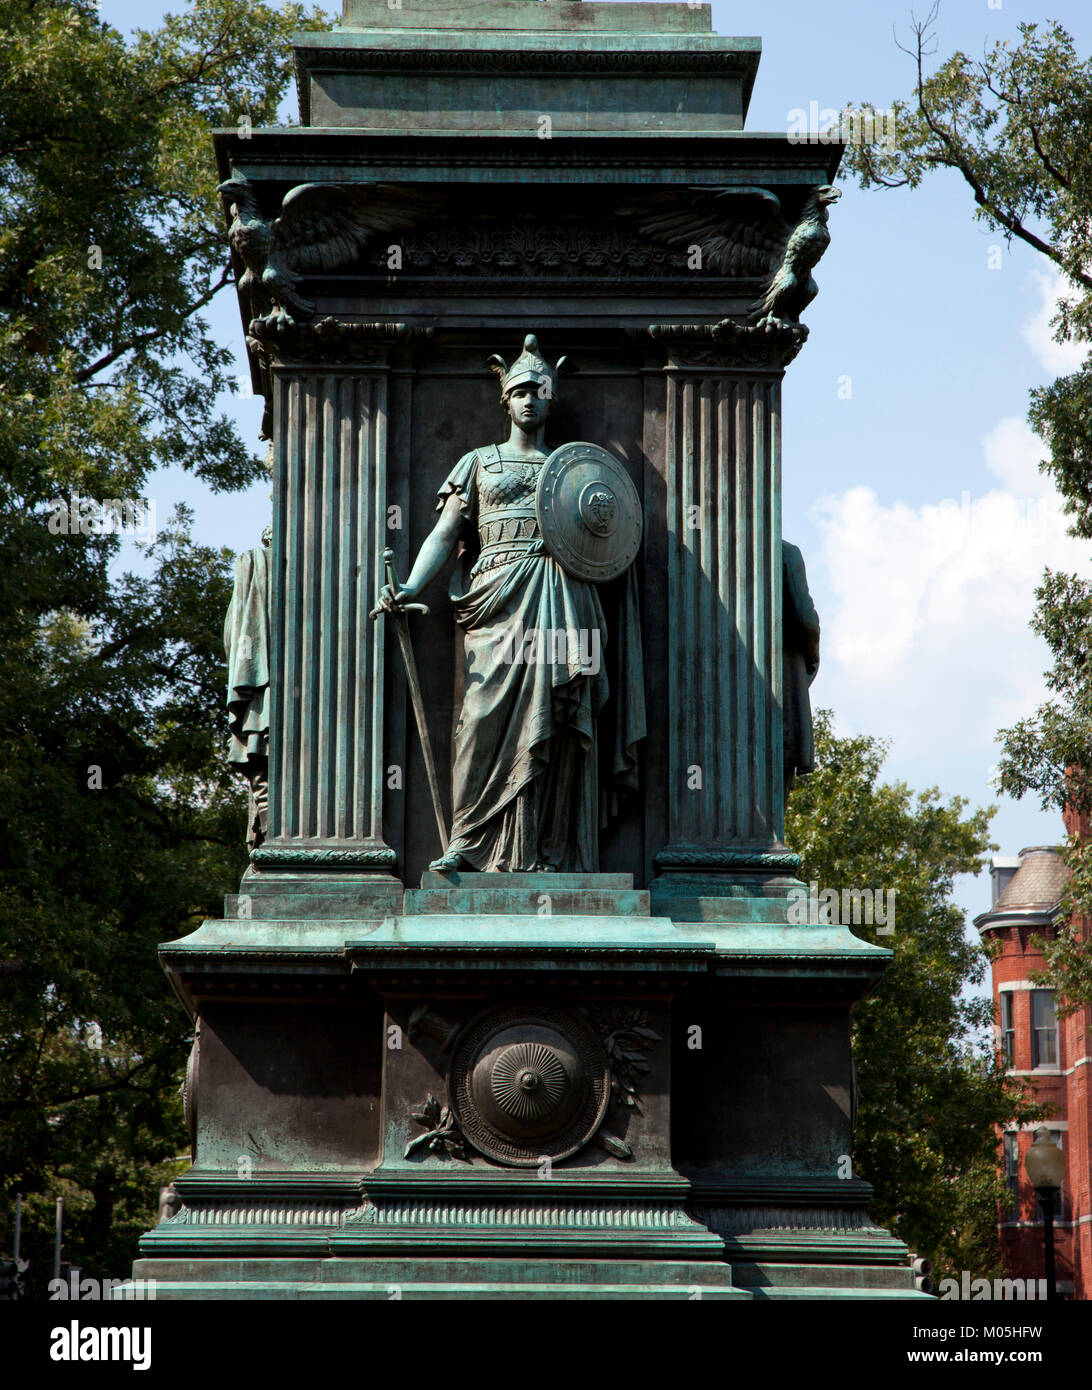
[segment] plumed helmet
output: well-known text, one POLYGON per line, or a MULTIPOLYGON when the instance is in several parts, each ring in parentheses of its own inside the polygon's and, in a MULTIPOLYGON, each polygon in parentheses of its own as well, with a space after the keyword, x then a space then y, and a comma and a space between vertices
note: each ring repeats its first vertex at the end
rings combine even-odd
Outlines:
POLYGON ((522 352, 509 367, 499 355, 493 354, 486 363, 500 378, 502 399, 518 386, 528 383, 535 384, 547 397, 556 398, 558 373, 567 359, 563 356, 552 368, 542 355, 535 335, 530 333, 525 336, 522 352))

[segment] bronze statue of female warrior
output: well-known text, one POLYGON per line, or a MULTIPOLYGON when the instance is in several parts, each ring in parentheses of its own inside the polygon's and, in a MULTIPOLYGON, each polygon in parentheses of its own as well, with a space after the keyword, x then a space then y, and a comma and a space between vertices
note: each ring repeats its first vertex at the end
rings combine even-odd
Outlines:
MULTIPOLYGON (((453 816, 448 850, 430 866, 435 870, 597 871, 598 828, 616 809, 616 788, 636 786, 636 744, 645 734, 640 633, 632 561, 640 534, 640 519, 623 516, 628 558, 616 593, 600 595, 598 584, 577 576, 557 559, 539 521, 539 479, 548 462, 542 438, 557 392, 557 369, 546 362, 533 335, 527 335, 521 354, 510 368, 498 356, 489 360, 501 379, 502 403, 512 423, 507 441, 476 448, 462 457, 438 491, 440 519, 423 544, 406 582, 395 593, 389 584, 382 589, 379 605, 390 612, 415 600, 450 560, 464 527, 476 528, 481 550, 466 579, 452 590, 456 619, 464 632, 465 684, 452 758, 453 816), (609 663, 604 598, 618 609, 609 663)), ((579 501, 590 535, 603 536, 611 524, 611 477, 605 484, 584 481, 579 501)), ((600 456, 622 473, 621 466, 594 446, 583 446, 588 455, 600 456)))

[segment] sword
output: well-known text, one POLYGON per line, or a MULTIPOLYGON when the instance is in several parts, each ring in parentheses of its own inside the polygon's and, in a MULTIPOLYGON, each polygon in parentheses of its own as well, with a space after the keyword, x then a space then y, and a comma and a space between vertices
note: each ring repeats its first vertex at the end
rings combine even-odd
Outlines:
MULTIPOLYGON (((410 638, 406 616, 409 611, 429 612, 428 606, 420 603, 407 603, 386 611, 380 603, 371 611, 370 618, 374 621, 381 612, 390 611, 395 620, 412 705, 422 747, 430 791, 442 848, 446 852, 448 845, 448 836, 444 820, 438 777, 427 724, 420 681, 410 638)), ((393 562, 393 551, 389 547, 382 553, 392 597, 397 594, 400 588, 393 562)))

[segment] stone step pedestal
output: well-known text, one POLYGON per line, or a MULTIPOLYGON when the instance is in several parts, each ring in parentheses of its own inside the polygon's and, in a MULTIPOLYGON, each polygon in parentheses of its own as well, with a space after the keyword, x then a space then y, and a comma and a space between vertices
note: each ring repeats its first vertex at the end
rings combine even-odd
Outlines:
POLYGON ((446 873, 428 872, 422 877, 422 888, 405 892, 406 914, 533 914, 540 917, 579 916, 647 917, 649 913, 649 892, 633 888, 633 875, 617 874, 513 873, 446 873))

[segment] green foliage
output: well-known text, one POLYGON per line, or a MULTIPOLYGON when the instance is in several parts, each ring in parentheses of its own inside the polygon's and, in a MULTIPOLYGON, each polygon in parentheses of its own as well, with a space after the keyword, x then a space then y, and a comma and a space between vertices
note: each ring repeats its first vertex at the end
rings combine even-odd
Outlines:
POLYGON ((816 770, 792 793, 785 838, 803 857, 802 879, 827 887, 871 887, 895 892, 895 932, 877 937, 875 926, 853 926, 854 933, 893 950, 894 958, 877 988, 854 1008, 853 1041, 861 1103, 854 1147, 856 1168, 877 1189, 872 1216, 944 1270, 993 1270, 997 1265, 997 1125, 1028 1120, 1038 1114, 999 1066, 992 1047, 993 1000, 964 993, 984 980, 988 962, 983 950, 965 936, 963 914, 951 901, 955 875, 978 872, 989 849, 990 808, 964 815, 967 803, 959 797, 943 804, 936 788, 915 795, 905 784, 879 781, 887 745, 873 737, 835 737, 828 711, 816 716, 816 770))
MULTIPOLYGON (((1071 36, 1057 22, 1020 24, 1018 44, 995 43, 979 61, 958 52, 927 74, 927 60, 935 50, 932 27, 939 10, 935 4, 926 19, 913 25, 914 95, 892 104, 896 133, 888 144, 849 146, 844 167, 866 187, 916 187, 930 171, 951 170, 962 176, 974 199, 974 217, 1008 239, 1028 245, 1062 272, 1066 289, 1053 322, 1057 342, 1092 344, 1092 151, 1086 134, 1092 123, 1092 60, 1078 58, 1071 36)), ((1092 769, 1092 673, 1088 661, 1092 631, 1092 586, 1076 576, 1047 571, 1037 592, 1033 629, 1046 639, 1054 664, 1045 677, 1052 697, 1033 714, 1000 733, 999 788, 1009 796, 1038 795, 1044 808, 1069 806, 1092 813, 1092 781, 1077 769, 1092 769)), ((1030 392, 1029 422, 1043 440, 1048 455, 1041 466, 1054 478, 1076 536, 1092 540, 1092 355, 1076 370, 1030 392)), ((1048 980, 1070 1004, 1092 1004, 1092 970, 1087 933, 1068 929, 1048 948, 1048 980)), ((1074 899, 1092 903, 1092 868, 1081 855, 1075 867, 1074 899)))
POLYGON ((326 25, 320 12, 243 0, 201 0, 130 42, 101 22, 87 0, 0 0, 0 805, 5 809, 0 864, 0 1250, 9 1249, 14 1192, 27 1195, 26 1247, 37 1292, 49 1270, 54 1197, 67 1198, 66 1256, 102 1278, 126 1274, 138 1234, 153 1219, 158 1185, 186 1146, 176 1092, 190 1027, 159 971, 154 945, 190 930, 237 880, 244 863, 245 794, 222 767, 225 737, 222 621, 230 590, 231 555, 193 544, 184 510, 170 521, 148 553, 149 577, 117 576, 118 534, 54 534, 46 524, 55 498, 139 499, 166 464, 184 467, 223 491, 263 477, 263 468, 217 403, 231 385, 232 353, 211 338, 202 311, 232 276, 210 132, 249 113, 255 127, 273 121, 291 75, 287 33, 326 25))
MULTIPOLYGON (((0 718, 4 731, 0 800, 6 811, 0 896, 0 966, 5 976, 0 1018, 0 1170, 6 1175, 6 1207, 12 1191, 85 1194, 66 1242, 89 1272, 116 1277, 120 1236, 103 1213, 142 1185, 141 1219, 146 1222, 157 1191, 150 1175, 139 1173, 186 1148, 173 1097, 187 1050, 189 1022, 167 989, 156 959, 156 942, 182 935, 217 908, 217 887, 229 887, 243 869, 244 797, 223 766, 218 729, 223 698, 221 619, 230 591, 230 554, 193 545, 183 516, 161 534, 151 552, 156 571, 148 581, 128 576, 110 589, 94 622, 64 613, 44 615, 31 641, 0 663, 0 718)), ((47 1252, 39 1248, 36 1269, 46 1268, 47 1252)))
POLYGON ((210 338, 201 312, 231 275, 210 132, 249 113, 255 125, 272 121, 289 76, 288 32, 320 22, 296 4, 277 8, 244 0, 200 0, 182 17, 169 17, 161 31, 140 34, 132 45, 95 19, 95 6, 32 0, 0 0, 0 418, 5 470, 25 511, 72 484, 94 497, 137 496, 150 470, 168 462, 187 467, 217 488, 236 488, 259 477, 261 468, 217 406, 218 396, 233 389, 231 351, 210 338))
POLYGON ((1003 734, 1005 753, 1001 765, 1001 788, 1014 796, 1037 792, 1044 807, 1053 805, 1061 809, 1067 803, 1087 808, 1090 792, 1075 769, 1089 765, 1089 751, 1092 747, 1092 686, 1088 665, 1092 627, 1092 585, 1076 576, 1047 571, 1036 592, 1037 604, 1031 627, 1046 640, 1055 660, 1044 678, 1052 697, 1031 717, 1020 721, 1003 734))
POLYGON ((1092 840, 1076 834, 1069 836, 1063 854, 1070 871, 1070 878, 1060 904, 1058 931, 1048 938, 1032 937, 1032 944, 1043 956, 1046 968, 1029 972, 1032 980, 1057 990, 1056 1006, 1058 1017, 1065 1017, 1092 1004, 1092 934, 1088 924, 1092 922, 1092 840))
MULTIPOLYGON (((974 217, 1011 240, 1021 240, 1049 259, 1085 291, 1092 290, 1092 224, 1088 219, 1089 176, 1092 171, 1092 154, 1081 134, 1092 118, 1092 62, 1078 60, 1071 38, 1060 24, 1020 23, 1020 44, 996 43, 978 60, 958 51, 931 74, 925 72, 938 5, 914 28, 915 94, 908 100, 894 100, 887 109, 894 115, 894 136, 890 141, 849 145, 843 171, 857 176, 863 187, 917 187, 926 175, 942 168, 957 171, 968 185, 975 204, 974 217)), ((1088 340, 1089 308, 1083 297, 1063 305, 1065 336, 1088 340)))

